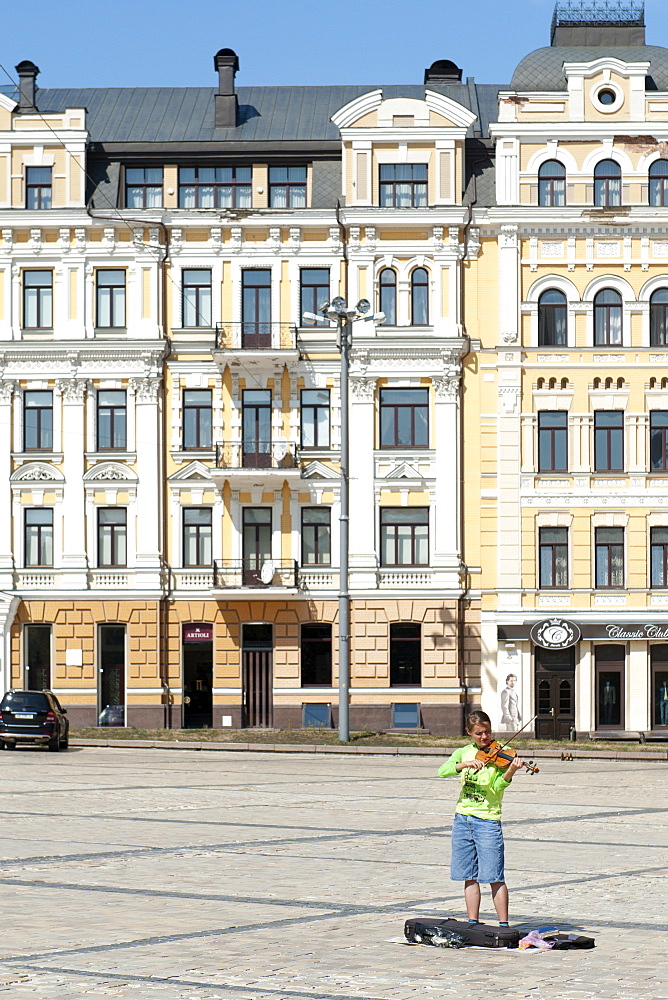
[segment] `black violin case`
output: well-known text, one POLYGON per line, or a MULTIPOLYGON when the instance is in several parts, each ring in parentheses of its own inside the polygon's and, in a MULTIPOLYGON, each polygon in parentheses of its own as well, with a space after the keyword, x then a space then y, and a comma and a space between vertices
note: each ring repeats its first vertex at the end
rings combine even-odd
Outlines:
POLYGON ((454 932, 465 939, 466 944, 494 948, 517 948, 521 935, 518 929, 482 923, 474 924, 452 918, 421 917, 405 920, 404 934, 408 942, 430 944, 433 937, 447 939, 448 935, 441 932, 454 932))

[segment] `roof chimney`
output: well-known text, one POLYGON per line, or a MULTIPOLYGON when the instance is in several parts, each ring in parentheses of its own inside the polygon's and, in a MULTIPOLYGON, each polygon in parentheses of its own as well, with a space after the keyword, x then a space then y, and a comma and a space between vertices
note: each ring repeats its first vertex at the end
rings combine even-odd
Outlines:
POLYGON ((449 60, 436 60, 429 68, 425 69, 424 78, 424 83, 441 84, 449 84, 461 82, 462 74, 462 70, 453 62, 449 60))
POLYGON ((232 49, 224 48, 217 52, 214 58, 214 66, 219 75, 219 82, 218 91, 215 97, 215 128, 221 128, 236 127, 237 122, 238 100, 235 90, 234 79, 239 67, 238 57, 232 49))
POLYGON ((31 111, 36 109, 36 78, 40 71, 38 67, 31 61, 25 60, 18 64, 15 68, 19 76, 19 111, 31 111))

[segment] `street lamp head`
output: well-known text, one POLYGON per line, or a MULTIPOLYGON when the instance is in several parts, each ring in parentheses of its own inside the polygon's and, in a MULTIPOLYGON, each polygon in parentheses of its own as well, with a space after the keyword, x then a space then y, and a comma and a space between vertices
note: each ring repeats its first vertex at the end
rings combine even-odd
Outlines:
POLYGON ((332 309, 338 314, 343 315, 346 313, 347 307, 345 300, 340 296, 338 296, 333 299, 331 303, 330 310, 332 309))
POLYGON ((371 308, 371 304, 368 300, 363 298, 357 303, 356 308, 357 313, 361 315, 366 315, 371 308))
POLYGON ((318 312, 325 316, 326 316, 328 310, 330 305, 329 301, 324 301, 318 308, 318 312))

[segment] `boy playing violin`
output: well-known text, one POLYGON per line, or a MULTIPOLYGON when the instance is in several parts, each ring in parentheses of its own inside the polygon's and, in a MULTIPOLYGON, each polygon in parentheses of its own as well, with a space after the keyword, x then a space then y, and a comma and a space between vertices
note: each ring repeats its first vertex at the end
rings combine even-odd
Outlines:
POLYGON ((490 747, 492 742, 491 723, 488 715, 481 711, 474 711, 467 716, 466 730, 473 742, 456 750, 438 770, 439 777, 448 777, 461 773, 461 789, 455 812, 452 831, 451 880, 464 881, 464 896, 469 923, 478 923, 481 894, 480 883, 490 883, 492 897, 500 926, 508 926, 508 892, 504 877, 504 844, 501 823, 501 809, 503 794, 517 771, 523 767, 523 761, 515 755, 504 771, 475 757, 477 753, 490 747))

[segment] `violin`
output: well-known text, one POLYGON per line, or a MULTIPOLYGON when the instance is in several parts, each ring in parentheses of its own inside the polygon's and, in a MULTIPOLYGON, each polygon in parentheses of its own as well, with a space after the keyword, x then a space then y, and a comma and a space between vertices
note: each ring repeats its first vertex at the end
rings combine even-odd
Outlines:
MULTIPOLYGON (((501 770, 505 770, 517 755, 517 751, 513 748, 507 745, 503 746, 497 741, 493 741, 487 748, 478 750, 476 754, 475 759, 482 761, 484 765, 493 764, 501 770)), ((523 766, 527 768, 531 774, 539 773, 539 768, 531 762, 523 761, 523 766)))

